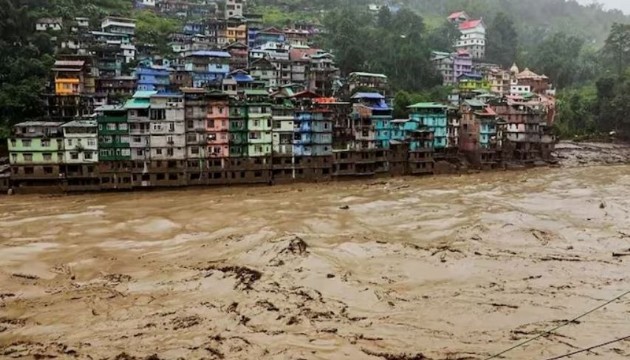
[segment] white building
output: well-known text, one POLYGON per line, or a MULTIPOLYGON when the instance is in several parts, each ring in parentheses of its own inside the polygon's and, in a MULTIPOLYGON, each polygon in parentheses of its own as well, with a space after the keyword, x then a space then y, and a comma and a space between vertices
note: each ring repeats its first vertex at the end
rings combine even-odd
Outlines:
POLYGON ((42 18, 36 21, 36 30, 39 31, 49 31, 47 30, 56 31, 60 31, 62 28, 62 19, 60 18, 42 18))
POLYGON ((150 122, 150 157, 152 161, 157 160, 186 160, 185 113, 183 95, 163 94, 156 94, 151 97, 151 104, 149 112, 150 122))
POLYGON ((64 163, 71 164, 98 163, 98 140, 97 121, 93 120, 75 120, 62 125, 64 137, 64 163))
POLYGON ((136 49, 135 45, 131 44, 121 44, 120 47, 125 58, 125 63, 129 63, 134 60, 135 60, 136 54, 136 49))
POLYGON ((108 33, 119 34, 134 35, 136 26, 135 20, 131 19, 116 17, 107 17, 101 22, 101 27, 102 31, 108 33))
POLYGON ((232 18, 235 17, 243 17, 243 12, 244 8, 245 0, 226 0, 225 7, 224 15, 226 19, 232 18))
POLYGON ((462 50, 467 52, 472 55, 474 59, 482 59, 485 57, 486 41, 486 27, 482 19, 476 20, 469 20, 459 23, 458 27, 461 33, 460 39, 456 41, 455 47, 458 51, 462 50))

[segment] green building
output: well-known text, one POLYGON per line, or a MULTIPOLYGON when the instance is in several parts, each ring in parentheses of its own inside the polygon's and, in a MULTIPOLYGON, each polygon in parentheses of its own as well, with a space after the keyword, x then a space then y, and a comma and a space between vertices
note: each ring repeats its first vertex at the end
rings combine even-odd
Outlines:
POLYGON ((105 105, 96 109, 98 126, 98 139, 99 157, 100 161, 124 161, 131 160, 131 155, 129 129, 129 125, 127 119, 127 109, 122 106, 105 105))

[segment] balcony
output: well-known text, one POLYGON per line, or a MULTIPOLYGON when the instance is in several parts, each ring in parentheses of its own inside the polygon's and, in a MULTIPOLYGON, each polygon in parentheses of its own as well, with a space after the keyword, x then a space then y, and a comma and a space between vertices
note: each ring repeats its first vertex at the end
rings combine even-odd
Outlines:
POLYGON ((127 122, 127 116, 101 116, 99 117, 98 118, 98 122, 101 123, 122 123, 127 122))

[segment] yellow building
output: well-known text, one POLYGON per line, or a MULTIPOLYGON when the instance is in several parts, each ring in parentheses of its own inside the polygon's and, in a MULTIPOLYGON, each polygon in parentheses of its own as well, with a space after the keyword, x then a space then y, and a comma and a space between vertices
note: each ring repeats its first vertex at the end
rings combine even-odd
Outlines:
POLYGON ((80 80, 76 78, 55 78, 55 91, 56 95, 75 95, 79 94, 79 90, 80 80))

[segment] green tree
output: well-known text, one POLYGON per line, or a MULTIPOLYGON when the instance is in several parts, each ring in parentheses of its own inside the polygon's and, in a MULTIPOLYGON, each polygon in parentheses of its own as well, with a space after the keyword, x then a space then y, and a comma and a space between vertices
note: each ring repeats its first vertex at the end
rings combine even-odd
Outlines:
POLYGON ((454 43, 459 39, 460 35, 459 31, 455 25, 447 21, 445 21, 438 27, 430 31, 427 38, 427 44, 432 50, 449 52, 453 51, 454 43))
POLYGON ((507 14, 500 12, 495 17, 488 27, 486 60, 501 65, 507 68, 515 61, 517 53, 518 43, 518 35, 513 23, 515 22, 507 14))
POLYGON ((616 23, 613 24, 609 35, 605 42, 603 49, 603 53, 614 67, 618 76, 621 76, 630 64, 630 24, 622 24, 616 23))
POLYGON ((44 105, 41 95, 45 88, 46 80, 49 75, 49 70, 53 63, 52 48, 48 34, 35 33, 35 21, 26 6, 20 6, 20 0, 0 0, 0 128, 4 129, 2 133, 7 134, 7 129, 18 122, 37 118, 44 115, 44 105))
POLYGON ((577 81, 579 58, 584 41, 574 36, 569 36, 563 33, 556 33, 551 36, 543 40, 536 48, 534 52, 530 54, 528 64, 531 64, 539 73, 543 73, 550 77, 559 89, 570 85, 577 81))

